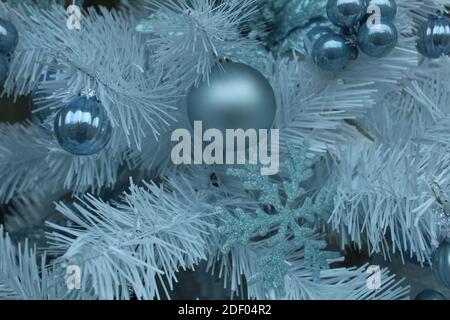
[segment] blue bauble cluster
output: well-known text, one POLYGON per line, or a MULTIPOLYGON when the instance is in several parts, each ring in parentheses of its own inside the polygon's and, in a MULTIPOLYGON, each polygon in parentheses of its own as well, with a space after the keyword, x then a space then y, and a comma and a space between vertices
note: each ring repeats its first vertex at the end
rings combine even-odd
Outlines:
POLYGON ((18 42, 18 32, 16 28, 10 21, 0 18, 0 85, 3 85, 8 75, 9 69, 9 65, 7 57, 10 54, 12 54, 16 47, 18 42))
POLYGON ((112 126, 106 109, 101 102, 97 100, 95 96, 80 96, 74 98, 60 109, 54 120, 54 132, 58 142, 63 149, 70 153, 77 155, 84 156, 96 154, 104 148, 111 140, 112 132, 112 126))
POLYGON ((378 58, 388 56, 397 44, 398 38, 398 32, 393 22, 397 12, 397 6, 395 0, 328 0, 327 7, 327 14, 330 21, 342 30, 339 34, 326 27, 315 27, 308 32, 305 42, 305 46, 306 50, 316 65, 325 70, 333 72, 337 72, 343 70, 349 61, 357 59, 360 51, 371 57, 378 58))
POLYGON ((425 57, 434 59, 446 55, 450 55, 450 20, 440 11, 435 15, 431 15, 428 20, 421 26, 418 32, 417 48, 420 53, 425 57))

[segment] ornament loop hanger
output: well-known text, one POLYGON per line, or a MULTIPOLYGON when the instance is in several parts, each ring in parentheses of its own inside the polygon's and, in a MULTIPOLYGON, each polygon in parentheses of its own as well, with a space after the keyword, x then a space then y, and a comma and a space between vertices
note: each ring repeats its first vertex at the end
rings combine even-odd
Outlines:
POLYGON ((92 98, 96 96, 96 91, 93 89, 87 87, 85 88, 81 91, 81 95, 84 96, 89 97, 87 98, 92 98))

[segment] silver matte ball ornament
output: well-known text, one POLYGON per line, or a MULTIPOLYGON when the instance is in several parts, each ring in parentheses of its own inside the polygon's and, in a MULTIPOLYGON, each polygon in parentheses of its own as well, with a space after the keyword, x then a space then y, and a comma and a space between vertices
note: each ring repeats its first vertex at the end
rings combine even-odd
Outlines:
POLYGON ((437 249, 434 254, 433 261, 433 269, 436 276, 446 287, 450 289, 450 240, 446 238, 440 245, 437 249))
POLYGON ((327 7, 326 9, 328 18, 331 22, 337 26, 342 27, 354 27, 365 17, 366 13, 366 9, 365 0, 328 0, 327 7))
POLYGON ((112 133, 112 127, 105 107, 97 100, 95 96, 90 97, 86 96, 80 96, 74 98, 62 108, 57 114, 54 121, 54 132, 58 142, 63 149, 70 153, 77 155, 84 156, 96 154, 100 151, 108 144, 111 139, 112 133))
POLYGON ((362 24, 358 31, 358 35, 357 42, 358 46, 362 52, 371 57, 380 58, 389 55, 396 46, 398 41, 398 32, 396 28, 392 22, 381 19, 380 23, 372 25, 369 27, 366 23, 362 24))
POLYGON ((209 76, 209 82, 205 81, 190 90, 187 100, 187 107, 188 117, 192 125, 197 121, 202 121, 203 130, 214 129, 220 129, 224 134, 226 129, 267 129, 271 129, 273 124, 276 113, 276 101, 273 89, 268 81, 260 72, 249 66, 244 64, 232 62, 227 62, 213 68, 209 76))
POLYGON ((450 54, 450 20, 441 12, 439 12, 435 15, 430 16, 428 20, 421 26, 418 32, 417 48, 420 53, 424 56, 428 58, 435 59, 441 56, 450 54))
POLYGON ((319 39, 315 41, 311 51, 311 56, 314 63, 319 67, 324 70, 332 72, 338 72, 343 70, 349 62, 354 56, 354 52, 352 52, 351 48, 344 38, 342 36, 335 34, 323 34, 319 39))

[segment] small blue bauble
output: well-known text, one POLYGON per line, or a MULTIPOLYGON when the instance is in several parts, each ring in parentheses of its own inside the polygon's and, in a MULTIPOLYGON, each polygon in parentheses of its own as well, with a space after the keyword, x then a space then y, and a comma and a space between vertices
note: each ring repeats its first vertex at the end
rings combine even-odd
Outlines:
POLYGON ((105 108, 95 97, 80 96, 73 99, 63 107, 56 115, 54 123, 54 130, 57 140, 62 148, 70 153, 77 155, 92 155, 97 153, 105 147, 111 139, 112 133, 112 126, 105 108))
POLYGON ((435 16, 431 16, 420 28, 418 32, 417 48, 420 53, 426 57, 433 59, 439 58, 442 55, 446 55, 450 54, 450 21, 442 12, 438 12, 435 16))
POLYGON ((7 54, 8 54, 12 53, 15 49, 18 43, 18 32, 16 28, 10 21, 0 18, 0 53, 7 54))
MULTIPOLYGON (((386 21, 390 21, 392 22, 394 20, 397 13, 397 5, 395 1, 396 0, 365 0, 365 3, 368 10, 369 11, 372 6, 375 6, 379 8, 380 18, 386 21)), ((367 13, 371 16, 371 11, 367 13)), ((375 14, 377 13, 379 12, 375 12, 375 14)))
POLYGON ((247 65, 233 62, 228 62, 213 68, 209 76, 209 81, 204 81, 200 83, 198 87, 193 87, 188 94, 187 103, 188 118, 192 125, 197 121, 202 121, 204 130, 213 129, 221 130, 225 135, 226 129, 264 129, 269 130, 272 128, 277 108, 275 95, 272 87, 268 80, 257 70, 247 65))
POLYGON ((357 25, 366 15, 366 11, 365 0, 328 0, 327 7, 327 14, 330 21, 334 24, 340 27, 353 27, 357 25))
POLYGON ((432 290, 424 290, 416 296, 415 300, 447 300, 446 297, 439 292, 432 290))
POLYGON ((6 80, 8 76, 9 69, 9 65, 8 61, 4 55, 0 54, 0 85, 3 85, 6 80))
POLYGON ((366 23, 362 24, 358 32, 358 38, 357 40, 358 46, 362 52, 369 56, 378 58, 387 56, 394 49, 397 44, 398 38, 398 33, 396 28, 392 22, 388 21, 382 19, 380 23, 372 25, 369 28, 366 23))
POLYGON ((441 243, 434 254, 433 261, 433 269, 436 276, 447 288, 450 288, 450 240, 447 239, 441 243))
POLYGON ((317 40, 316 40, 312 49, 311 56, 315 64, 324 70, 333 72, 337 72, 343 70, 348 63, 352 57, 352 51, 350 47, 346 42, 344 38, 336 34, 324 34, 317 40))
POLYGON ((305 49, 308 54, 311 54, 312 48, 313 47, 315 42, 322 36, 326 34, 334 34, 334 32, 331 28, 323 26, 318 26, 313 28, 307 32, 304 43, 305 45, 305 49))

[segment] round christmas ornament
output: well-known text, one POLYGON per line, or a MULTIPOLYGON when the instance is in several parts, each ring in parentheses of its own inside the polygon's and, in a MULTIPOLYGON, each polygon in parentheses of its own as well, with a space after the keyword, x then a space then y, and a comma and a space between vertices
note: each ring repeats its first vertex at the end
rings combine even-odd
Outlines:
POLYGON ((307 32, 304 42, 304 46, 307 53, 311 54, 314 43, 324 35, 329 34, 335 34, 333 30, 331 28, 323 26, 318 26, 313 28, 307 32))
POLYGON ((415 300, 447 300, 445 296, 441 294, 441 293, 434 290, 424 290, 416 296, 415 300))
POLYGON ((232 62, 227 62, 213 68, 209 76, 209 82, 205 81, 190 90, 187 100, 187 105, 188 117, 192 125, 196 121, 201 121, 204 130, 213 129, 220 129, 224 134, 226 129, 271 129, 273 124, 277 108, 274 92, 269 82, 260 72, 249 66, 244 64, 232 62))
POLYGON ((439 246, 434 254, 433 261, 433 266, 434 272, 437 278, 448 288, 450 288, 450 240, 446 239, 439 246))
POLYGON ((395 47, 397 45, 398 37, 398 33, 396 28, 392 22, 385 20, 381 19, 381 23, 372 25, 369 28, 367 24, 362 24, 358 31, 358 35, 357 40, 358 46, 362 52, 369 56, 378 58, 387 56, 395 47))
POLYGON ((428 20, 420 28, 418 32, 417 48, 420 53, 424 56, 428 58, 434 59, 438 58, 442 55, 450 54, 450 22, 448 18, 441 12, 439 12, 435 15, 431 15, 428 20))
POLYGON ((337 26, 342 27, 354 27, 364 18, 366 13, 366 9, 365 0, 329 0, 326 7, 328 18, 331 22, 337 26))
POLYGON ((397 5, 395 1, 396 0, 365 0, 365 4, 369 15, 370 15, 372 11, 372 14, 379 14, 379 18, 387 21, 391 21, 391 22, 395 19, 397 12, 397 5), (374 8, 374 11, 370 10, 374 8))
POLYGON ((342 36, 335 34, 324 34, 317 40, 314 43, 311 50, 311 56, 315 64, 321 68, 321 69, 333 72, 337 72, 343 70, 348 63, 354 56, 350 46, 342 36))
POLYGON ((18 41, 18 32, 15 26, 9 21, 2 18, 0 18, 0 53, 7 54, 8 54, 12 53, 15 49, 17 45, 18 41))
POLYGON ((9 65, 8 61, 4 55, 0 54, 0 85, 3 85, 6 80, 8 76, 9 69, 9 65))
POLYGON ((80 96, 74 98, 62 108, 57 114, 54 121, 54 132, 58 142, 62 148, 70 153, 77 155, 92 155, 97 153, 105 147, 111 139, 112 133, 112 126, 105 107, 97 100, 95 96, 80 96))

